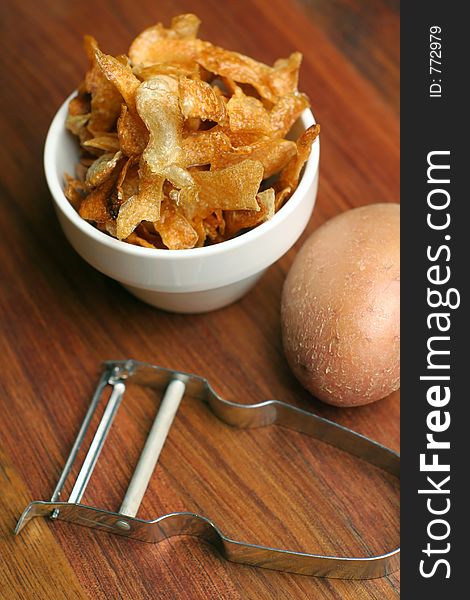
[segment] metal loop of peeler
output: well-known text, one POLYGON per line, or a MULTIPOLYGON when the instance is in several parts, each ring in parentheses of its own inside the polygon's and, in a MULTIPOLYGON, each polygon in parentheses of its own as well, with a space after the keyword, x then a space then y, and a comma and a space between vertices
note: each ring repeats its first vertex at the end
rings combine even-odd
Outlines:
POLYGON ((15 529, 16 535, 33 517, 44 516, 67 521, 148 542, 159 542, 175 535, 191 535, 201 537, 212 544, 228 560, 249 565, 306 575, 348 579, 369 579, 385 576, 399 569, 399 548, 385 554, 369 557, 348 557, 326 556, 268 547, 229 539, 214 523, 204 516, 188 512, 169 513, 151 521, 139 519, 136 515, 175 415, 185 393, 206 401, 217 417, 229 425, 242 428, 251 428, 277 424, 311 436, 356 456, 398 477, 400 460, 395 452, 349 429, 311 413, 282 402, 272 400, 250 405, 244 405, 221 399, 204 378, 135 361, 106 361, 102 375, 86 415, 53 494, 50 502, 36 501, 30 503, 21 516, 15 529), (125 391, 126 381, 165 390, 161 404, 118 513, 84 505, 80 503, 125 391), (61 494, 106 386, 112 386, 112 392, 73 487, 68 502, 60 501, 61 494))

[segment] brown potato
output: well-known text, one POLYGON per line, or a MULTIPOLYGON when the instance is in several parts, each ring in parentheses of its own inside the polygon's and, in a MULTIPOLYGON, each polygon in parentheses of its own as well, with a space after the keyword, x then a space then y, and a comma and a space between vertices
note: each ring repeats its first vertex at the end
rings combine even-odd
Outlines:
POLYGON ((303 385, 314 395, 327 403, 339 406, 354 406, 366 404, 383 398, 398 388, 400 380, 399 349, 400 264, 399 259, 399 206, 395 204, 375 204, 346 212, 329 221, 314 232, 299 252, 284 284, 281 313, 284 350, 291 369, 303 385))

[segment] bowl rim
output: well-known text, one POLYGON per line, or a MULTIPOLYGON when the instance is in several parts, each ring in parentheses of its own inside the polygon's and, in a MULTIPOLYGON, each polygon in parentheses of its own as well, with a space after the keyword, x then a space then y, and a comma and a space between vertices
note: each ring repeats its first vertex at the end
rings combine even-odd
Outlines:
MULTIPOLYGON (((61 134, 65 129, 65 119, 69 101, 78 93, 74 91, 66 99, 59 108, 54 117, 47 133, 44 149, 44 168, 47 184, 56 205, 64 214, 82 233, 91 237, 98 243, 102 243, 110 249, 126 253, 130 255, 167 260, 186 260, 194 258, 201 258, 234 250, 267 234, 276 227, 283 220, 293 213, 304 197, 308 187, 312 185, 318 170, 320 151, 320 141, 318 137, 314 144, 297 188, 294 193, 276 214, 268 221, 234 238, 208 246, 180 250, 146 248, 127 243, 121 240, 116 239, 101 231, 80 216, 65 196, 63 186, 56 168, 56 157, 58 150, 58 142, 61 134)), ((316 123, 312 110, 306 108, 299 117, 305 129, 316 123)))

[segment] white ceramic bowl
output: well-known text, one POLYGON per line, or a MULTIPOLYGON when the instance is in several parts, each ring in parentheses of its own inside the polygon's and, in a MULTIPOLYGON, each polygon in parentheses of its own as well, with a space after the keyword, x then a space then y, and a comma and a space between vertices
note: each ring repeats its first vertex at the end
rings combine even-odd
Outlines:
MULTIPOLYGON (((301 235, 311 215, 317 194, 319 158, 319 140, 315 142, 297 190, 282 208, 271 220, 236 238, 207 247, 182 250, 167 250, 142 248, 115 239, 101 232, 78 215, 63 193, 64 172, 74 173, 79 151, 76 139, 64 128, 69 98, 63 104, 52 121, 45 144, 44 163, 47 182, 53 198, 57 215, 64 233, 75 250, 93 267, 124 285, 130 292, 145 302, 168 311, 186 313, 200 313, 220 308, 237 300, 253 286, 268 267, 285 254, 301 235)), ((311 110, 305 110, 293 129, 294 136, 315 122, 311 110)))

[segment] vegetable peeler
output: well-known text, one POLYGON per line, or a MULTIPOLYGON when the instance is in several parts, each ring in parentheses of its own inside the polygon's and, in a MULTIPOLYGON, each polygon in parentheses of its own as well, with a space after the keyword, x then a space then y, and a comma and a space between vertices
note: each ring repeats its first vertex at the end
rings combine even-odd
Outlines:
POLYGON ((213 545, 227 560, 254 566, 306 575, 348 579, 368 579, 386 576, 399 568, 399 547, 385 554, 371 557, 348 557, 326 556, 268 547, 230 539, 207 517, 189 512, 176 512, 163 515, 151 521, 139 519, 136 515, 181 401, 185 393, 207 402, 211 410, 221 420, 232 427, 251 428, 277 424, 311 436, 356 456, 398 477, 400 459, 397 453, 358 433, 314 414, 280 401, 271 400, 249 405, 240 404, 222 399, 202 377, 132 360, 105 362, 98 385, 50 501, 33 501, 26 507, 15 528, 17 535, 33 517, 42 516, 67 521, 147 542, 158 542, 177 535, 189 535, 201 537, 213 545), (125 392, 127 382, 164 390, 162 400, 119 511, 112 512, 80 503, 125 392), (97 409, 108 386, 112 390, 67 502, 61 500, 61 494, 97 409))

